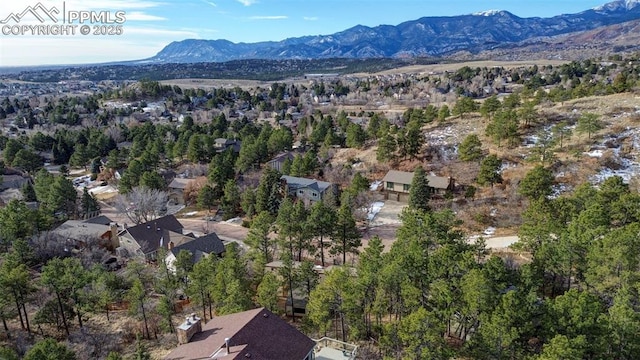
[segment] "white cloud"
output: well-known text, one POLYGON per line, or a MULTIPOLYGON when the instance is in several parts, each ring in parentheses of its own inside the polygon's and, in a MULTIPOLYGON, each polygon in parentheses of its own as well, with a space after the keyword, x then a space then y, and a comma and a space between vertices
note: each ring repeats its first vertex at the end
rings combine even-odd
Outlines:
POLYGON ((102 10, 106 9, 115 10, 142 9, 147 9, 164 5, 164 3, 159 1, 139 0, 96 0, 92 1, 78 0, 66 0, 65 3, 67 9, 72 10, 102 10))
POLYGON ((167 20, 166 18, 158 16, 147 14, 143 12, 139 11, 132 11, 130 12, 126 12, 125 17, 128 22, 129 20, 136 21, 156 21, 167 20))
POLYGON ((258 2, 256 1, 258 0, 236 0, 245 6, 250 6, 258 2))
POLYGON ((280 16, 252 16, 248 18, 251 20, 277 20, 288 19, 288 16, 278 15, 280 16))
POLYGON ((306 21, 314 21, 318 20, 318 17, 308 17, 306 16, 302 18, 306 21))
POLYGON ((203 2, 213 7, 217 7, 217 4, 211 1, 203 0, 203 2))

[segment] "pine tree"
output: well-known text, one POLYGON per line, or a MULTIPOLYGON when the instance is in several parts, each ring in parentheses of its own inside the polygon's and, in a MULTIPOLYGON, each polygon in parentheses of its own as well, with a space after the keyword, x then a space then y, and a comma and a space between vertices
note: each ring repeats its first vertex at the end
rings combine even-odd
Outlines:
POLYGON ((342 254, 342 264, 346 264, 346 254, 348 253, 357 254, 361 243, 361 237, 356 225, 355 219, 353 216, 351 202, 348 196, 343 200, 337 214, 337 220, 334 228, 333 239, 336 240, 331 249, 331 254, 342 254))
POLYGON ((83 190, 81 201, 81 210, 83 215, 87 218, 92 214, 100 210, 100 207, 98 202, 93 195, 89 193, 86 187, 83 190))
POLYGON ((237 186, 235 180, 229 179, 225 185, 224 190, 224 195, 222 201, 222 208, 224 212, 223 219, 225 220, 230 219, 235 217, 239 214, 240 210, 241 197, 237 186))
POLYGON ((481 163, 480 171, 477 180, 478 184, 483 185, 483 186, 489 184, 492 188, 495 183, 502 183, 502 177, 500 171, 502 165, 502 161, 495 155, 493 154, 486 157, 481 163))
POLYGON ((431 196, 431 189, 425 172, 422 167, 418 167, 414 170, 414 174, 410 189, 409 198, 409 207, 415 209, 419 209, 425 211, 430 211, 429 201, 431 196))
POLYGON ((472 161, 479 160, 483 156, 481 148, 482 144, 479 138, 476 134, 470 134, 463 140, 459 147, 458 151, 460 160, 465 161, 472 161))
POLYGON ((397 148, 397 144, 396 140, 387 128, 379 138, 378 143, 378 148, 376 151, 376 159, 381 162, 386 162, 390 160, 394 159, 397 148))

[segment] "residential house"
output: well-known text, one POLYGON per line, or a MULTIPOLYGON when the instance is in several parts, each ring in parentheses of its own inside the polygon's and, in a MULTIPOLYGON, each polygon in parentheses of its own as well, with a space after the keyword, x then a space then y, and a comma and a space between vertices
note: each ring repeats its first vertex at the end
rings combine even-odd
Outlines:
POLYGON ((169 201, 173 204, 178 204, 182 205, 185 204, 184 191, 191 183, 195 181, 195 179, 179 178, 177 177, 172 180, 168 186, 168 197, 169 201))
POLYGON ((28 177, 24 177, 20 175, 16 174, 10 174, 6 175, 1 175, 0 192, 9 189, 15 189, 19 190, 26 184, 31 182, 31 179, 28 177))
POLYGON ((288 160, 293 162, 294 156, 292 152, 284 152, 275 156, 274 158, 267 162, 267 166, 273 169, 281 172, 282 170, 283 164, 288 160))
POLYGON ((230 148, 232 148, 234 153, 239 153, 241 145, 241 141, 233 139, 217 138, 214 142, 214 146, 216 150, 217 153, 223 152, 230 148))
MULTIPOLYGON (((391 200, 407 202, 409 198, 410 187, 413 180, 414 173, 394 170, 390 170, 383 179, 383 183, 385 196, 385 200, 391 200)), ((450 177, 443 177, 431 175, 427 175, 428 182, 434 193, 443 193, 447 191, 453 191, 455 187, 455 180, 450 177)))
POLYGON ((142 257, 148 261, 156 260, 158 252, 160 248, 169 248, 181 245, 194 239, 193 234, 183 235, 183 227, 173 215, 166 215, 166 216, 144 223, 131 227, 127 227, 118 234, 119 243, 119 247, 116 252, 122 256, 131 258, 142 257))
POLYGON ((207 178, 203 176, 195 178, 186 178, 174 177, 171 181, 167 187, 169 195, 169 202, 173 204, 180 205, 185 205, 185 201, 189 200, 189 196, 193 196, 193 194, 189 195, 187 190, 191 187, 191 189, 198 188, 201 186, 196 184, 204 184, 207 182, 207 178))
POLYGON ((101 246, 109 250, 113 250, 118 247, 118 225, 105 216, 100 216, 86 220, 68 220, 50 232, 65 240, 65 245, 71 248, 81 248, 86 246, 89 241, 98 241, 101 246))
POLYGON ((164 358, 168 360, 222 359, 226 360, 239 359, 266 359, 309 360, 314 359, 314 352, 315 342, 276 315, 264 308, 259 308, 251 310, 222 316, 215 317, 206 324, 202 324, 200 319, 193 315, 178 327, 178 337, 181 344, 164 358))
POLYGON ((332 192, 336 195, 337 191, 337 187, 331 183, 312 179, 288 176, 285 175, 281 177, 282 186, 287 194, 303 201, 308 204, 320 201, 328 194, 332 192))
POLYGON ((215 233, 211 233, 179 245, 170 247, 165 260, 168 269, 175 273, 176 270, 174 264, 180 251, 185 250, 190 252, 192 256, 192 263, 195 264, 203 258, 213 254, 216 256, 222 256, 225 251, 225 247, 221 239, 215 233))

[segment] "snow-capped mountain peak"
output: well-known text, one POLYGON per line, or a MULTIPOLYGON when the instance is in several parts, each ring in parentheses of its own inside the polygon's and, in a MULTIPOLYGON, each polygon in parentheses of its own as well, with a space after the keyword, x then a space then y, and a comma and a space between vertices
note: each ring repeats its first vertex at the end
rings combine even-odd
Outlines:
MULTIPOLYGON (((472 14, 472 15, 477 16, 491 16, 500 14, 504 10, 488 10, 484 11, 478 12, 472 14)), ((636 0, 636 1, 640 1, 640 0, 636 0)))
POLYGON ((626 10, 630 10, 634 8, 640 4, 640 0, 616 0, 593 8, 593 10, 598 11, 607 11, 626 10))

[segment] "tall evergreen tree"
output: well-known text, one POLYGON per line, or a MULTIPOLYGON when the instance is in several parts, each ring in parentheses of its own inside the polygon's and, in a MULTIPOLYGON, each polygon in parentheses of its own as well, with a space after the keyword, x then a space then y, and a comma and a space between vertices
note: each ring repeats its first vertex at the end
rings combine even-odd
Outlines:
POLYGON ((418 209, 424 211, 430 211, 429 201, 431 196, 431 189, 427 178, 426 173, 423 168, 419 166, 414 170, 414 174, 410 188, 409 197, 409 207, 414 209, 418 209))
POLYGON ((361 243, 361 236, 356 226, 356 222, 353 213, 350 198, 347 196, 341 203, 339 210, 338 210, 336 222, 334 229, 333 238, 335 241, 331 249, 331 254, 342 254, 342 264, 346 264, 346 254, 348 253, 357 254, 361 243))
POLYGON ((82 215, 88 218, 90 216, 100 210, 100 206, 98 202, 94 196, 88 192, 87 187, 83 188, 83 192, 81 200, 81 207, 82 215))
POLYGON ((500 172, 502 164, 502 161, 495 154, 491 154, 484 159, 481 163, 480 171, 478 175, 477 180, 478 184, 483 185, 483 186, 489 184, 492 188, 495 183, 502 183, 502 177, 500 172))

